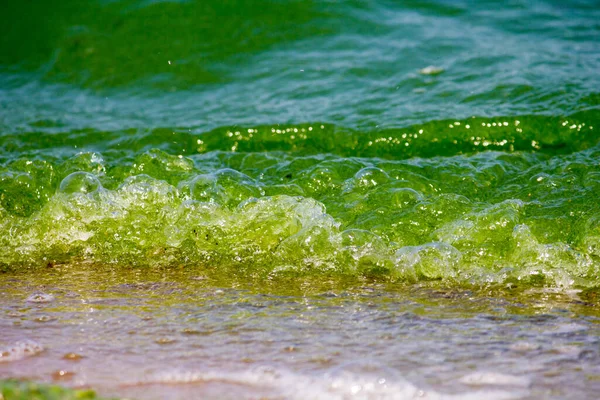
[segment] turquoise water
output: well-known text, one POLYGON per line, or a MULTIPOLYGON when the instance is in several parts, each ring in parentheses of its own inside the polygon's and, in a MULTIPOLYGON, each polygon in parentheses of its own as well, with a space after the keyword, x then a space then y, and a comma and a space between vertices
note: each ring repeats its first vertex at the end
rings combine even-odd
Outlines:
POLYGON ((190 394, 175 384, 206 382, 205 398, 264 396, 271 398, 410 398, 424 388, 434 398, 482 396, 481 387, 497 398, 583 398, 597 391, 597 301, 600 273, 600 8, 597 1, 403 1, 248 1, 9 1, 0 14, 0 201, 0 286, 9 295, 2 304, 0 349, 16 359, 0 366, 0 376, 99 387, 102 394, 146 398, 184 398, 190 394), (186 330, 207 332, 208 350, 189 350, 207 344, 176 327, 183 314, 186 330), (60 357, 72 351, 87 356, 76 368, 60 357), (373 365, 347 366, 355 354, 372 356, 373 365), (374 374, 388 377, 390 387, 363 382, 374 374), (137 307, 144 307, 159 322, 140 322, 137 307), (274 342, 282 349, 301 348, 300 352, 268 353, 274 342), (57 331, 79 340, 76 350, 57 331), (244 339, 223 342, 217 332, 244 339), (206 320, 184 318, 205 312, 206 320), (313 327, 303 332, 298 321, 313 327), (363 335, 347 337, 346 329, 363 335), (358 386, 375 390, 352 392, 358 386))

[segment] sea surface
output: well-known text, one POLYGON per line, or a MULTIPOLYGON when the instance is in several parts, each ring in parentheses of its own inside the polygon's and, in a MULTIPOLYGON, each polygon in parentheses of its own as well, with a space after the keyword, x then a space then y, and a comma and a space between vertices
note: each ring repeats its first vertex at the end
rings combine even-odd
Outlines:
POLYGON ((144 399, 229 398, 307 399, 508 398, 592 398, 600 389, 600 9, 599 1, 343 1, 273 0, 169 1, 151 0, 35 1, 8 1, 0 11, 0 306, 0 376, 96 388, 100 394, 144 399))

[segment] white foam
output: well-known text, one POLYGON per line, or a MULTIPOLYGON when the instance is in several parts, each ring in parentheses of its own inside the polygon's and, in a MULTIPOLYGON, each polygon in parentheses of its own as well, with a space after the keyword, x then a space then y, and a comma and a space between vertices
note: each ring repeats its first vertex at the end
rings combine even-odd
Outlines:
POLYGON ((0 348, 0 363, 4 362, 8 362, 20 360, 27 357, 35 355, 43 351, 44 347, 38 343, 34 341, 30 340, 22 340, 24 341, 19 341, 12 345, 6 347, 0 348))
POLYGON ((429 66, 428 66, 419 70, 419 73, 425 75, 436 75, 441 73, 445 71, 444 70, 443 68, 431 65, 429 66))
POLYGON ((510 375, 501 373, 481 371, 466 375, 460 378, 460 382, 471 386, 494 385, 520 387, 529 387, 531 383, 530 379, 526 377, 510 375))
POLYGON ((512 392, 496 390, 480 390, 465 392, 458 394, 447 394, 421 389, 401 377, 387 375, 388 369, 377 369, 374 373, 356 374, 351 370, 346 369, 320 375, 304 375, 285 370, 268 367, 259 367, 236 372, 211 370, 207 371, 195 371, 173 370, 163 371, 146 376, 146 378, 130 385, 159 384, 223 383, 227 384, 244 385, 273 392, 275 396, 293 400, 346 400, 350 399, 365 400, 372 400, 441 399, 481 399, 500 400, 520 398, 525 394, 521 390, 512 392), (384 375, 379 374, 383 371, 384 375))

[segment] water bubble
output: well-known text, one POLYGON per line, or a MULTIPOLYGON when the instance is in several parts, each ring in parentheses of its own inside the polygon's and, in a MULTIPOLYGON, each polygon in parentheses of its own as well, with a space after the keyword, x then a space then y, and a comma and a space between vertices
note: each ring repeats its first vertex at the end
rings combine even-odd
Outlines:
POLYGON ((35 293, 31 295, 26 299, 26 302, 35 303, 48 303, 54 301, 55 297, 51 294, 41 293, 35 293))
POLYGON ((194 168, 193 162, 187 158, 169 154, 159 149, 153 149, 136 157, 132 173, 135 174, 145 174, 157 179, 165 180, 173 184, 189 176, 194 168))
POLYGON ((263 196, 264 192, 255 181, 246 175, 232 169, 227 168, 219 170, 213 174, 205 174, 196 176, 191 182, 190 187, 191 197, 196 200, 208 202, 215 202, 221 205, 232 207, 238 206, 242 201, 263 196))
POLYGON ((397 267, 408 277, 422 277, 428 279, 434 279, 449 278, 455 276, 455 270, 462 257, 462 253, 452 246, 446 243, 440 242, 433 242, 418 246, 407 246, 400 249, 396 252, 396 261, 397 267))
POLYGON ((386 398, 393 394, 399 398, 411 398, 419 393, 419 390, 413 385, 400 377, 399 373, 395 370, 379 363, 372 361, 354 361, 338 366, 325 375, 329 383, 330 390, 335 393, 341 393, 352 398, 386 398))
POLYGON ((356 173, 352 178, 345 182, 345 186, 344 184, 345 191, 358 190, 362 190, 370 188, 387 183, 390 179, 388 174, 380 168, 374 167, 365 167, 356 173))
POLYGON ((93 192, 97 190, 102 187, 101 183, 96 176, 90 173, 86 172, 79 171, 71 174, 66 177, 61 181, 58 191, 65 194, 82 193, 84 194, 93 192))
POLYGON ((61 175, 65 176, 72 173, 80 171, 86 172, 101 176, 105 174, 106 170, 103 157, 100 153, 92 152, 82 152, 67 160, 60 166, 61 175))
POLYGON ((19 360, 27 357, 32 356, 44 351, 44 347, 38 343, 34 341, 30 340, 23 340, 17 342, 11 346, 0 348, 0 363, 5 362, 9 362, 19 360))

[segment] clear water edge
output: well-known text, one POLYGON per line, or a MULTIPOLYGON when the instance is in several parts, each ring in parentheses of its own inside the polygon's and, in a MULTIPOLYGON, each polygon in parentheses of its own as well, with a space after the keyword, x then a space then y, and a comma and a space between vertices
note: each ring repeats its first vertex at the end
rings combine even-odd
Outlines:
POLYGON ((363 387, 352 395, 357 398, 411 398, 421 391, 430 397, 517 398, 589 397, 597 388, 598 313, 594 302, 584 301, 576 294, 549 290, 529 290, 522 293, 448 288, 438 284, 405 285, 317 279, 303 279, 259 281, 230 279, 220 282, 190 270, 100 270, 83 266, 54 268, 34 278, 28 274, 5 276, 2 321, 4 348, 25 337, 44 346, 44 351, 16 362, 0 363, 0 376, 20 377, 83 387, 93 386, 100 395, 142 398, 186 398, 200 395, 204 398, 262 398, 347 398, 352 387, 363 387), (364 380, 383 378, 389 382, 371 387, 364 380))

